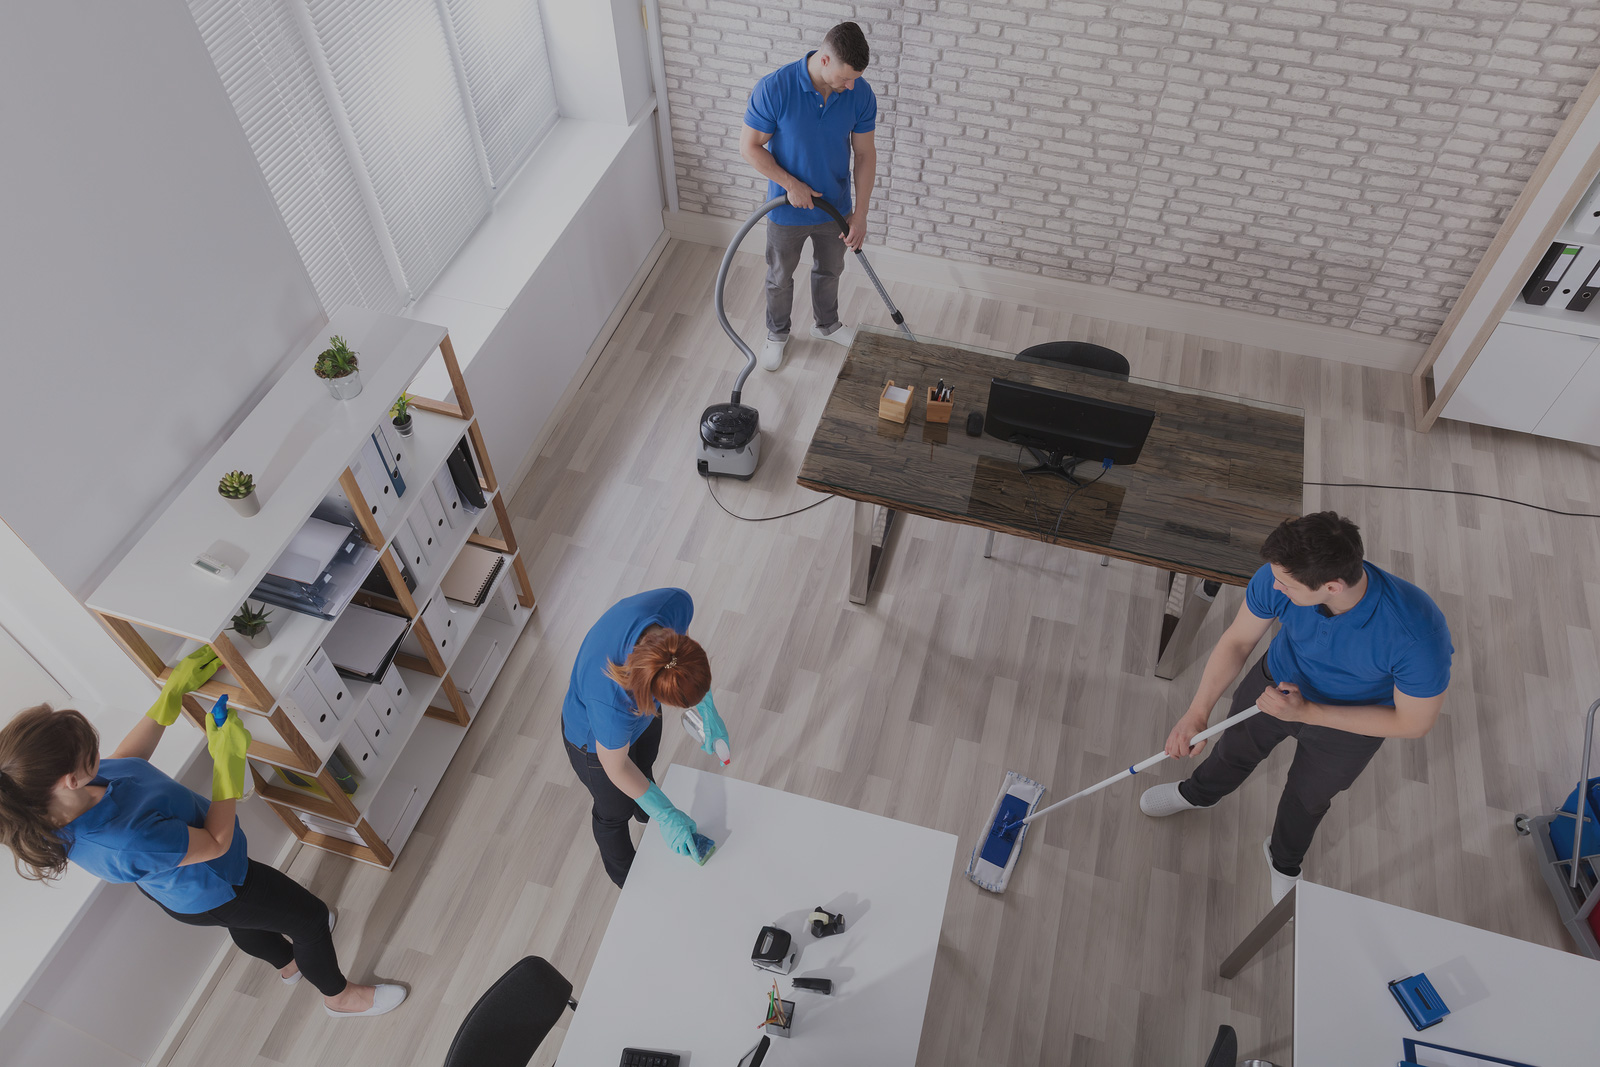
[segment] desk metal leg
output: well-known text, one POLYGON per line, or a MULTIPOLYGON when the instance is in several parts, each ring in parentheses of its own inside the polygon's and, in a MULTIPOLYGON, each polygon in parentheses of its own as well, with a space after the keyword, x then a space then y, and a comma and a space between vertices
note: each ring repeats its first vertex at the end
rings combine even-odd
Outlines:
POLYGON ((873 581, 879 570, 897 514, 894 510, 858 500, 855 504, 849 599, 854 604, 865 604, 873 581))
MULTIPOLYGON (((1157 663, 1154 671, 1155 677, 1170 680, 1190 661, 1196 636, 1220 588, 1220 583, 1191 575, 1182 576, 1184 582, 1181 608, 1175 617, 1172 613, 1171 600, 1164 616, 1157 663)), ((1179 576, 1173 573, 1172 578, 1175 586, 1179 576)))
POLYGON ((1256 926, 1224 961, 1218 971, 1222 978, 1231 979, 1251 961, 1274 935, 1294 917, 1297 887, 1291 887, 1288 893, 1256 926))

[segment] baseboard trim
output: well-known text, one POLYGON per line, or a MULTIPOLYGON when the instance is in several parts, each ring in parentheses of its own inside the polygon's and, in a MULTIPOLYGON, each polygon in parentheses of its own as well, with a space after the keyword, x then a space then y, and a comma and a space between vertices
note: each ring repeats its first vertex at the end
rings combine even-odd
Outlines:
MULTIPOLYGON (((874 247, 867 252, 877 273, 887 279, 1033 304, 1075 308, 1098 318, 1381 369, 1411 372, 1427 349, 1426 344, 1374 336, 1342 328, 1297 322, 1254 313, 1022 273, 991 266, 948 261, 935 256, 874 247)), ((674 238, 725 248, 742 222, 694 213, 663 211, 667 232, 674 238)))
MULTIPOLYGON (((216 988, 228 963, 236 949, 231 939, 225 939, 166 1033, 146 1063, 150 1067, 167 1067, 177 1050, 192 1028, 205 1004, 216 988)), ((286 871, 297 855, 302 843, 298 839, 290 837, 272 865, 281 871, 286 871)))
POLYGON ((533 444, 514 470, 511 478, 500 483, 514 494, 531 471, 565 409, 574 398, 604 349, 618 328, 670 241, 672 234, 665 229, 659 236, 600 329, 562 395, 541 428, 533 444))

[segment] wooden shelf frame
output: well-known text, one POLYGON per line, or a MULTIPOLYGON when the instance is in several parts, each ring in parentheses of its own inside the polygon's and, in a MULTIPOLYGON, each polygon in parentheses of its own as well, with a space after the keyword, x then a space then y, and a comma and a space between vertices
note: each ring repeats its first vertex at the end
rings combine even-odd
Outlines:
POLYGON ((1412 374, 1412 403, 1418 431, 1429 431, 1546 252, 1561 231, 1600 169, 1600 75, 1597 71, 1576 101, 1515 204, 1412 374), (1446 349, 1462 351, 1443 383, 1430 378, 1430 373, 1446 349))
MULTIPOLYGON (((397 856, 338 785, 321 758, 224 629, 207 641, 237 685, 212 679, 182 700, 183 711, 202 730, 209 703, 224 694, 242 711, 265 716, 284 745, 253 739, 247 755, 251 760, 292 770, 316 781, 326 797, 279 784, 250 764, 256 792, 300 842, 389 869, 397 856), (299 816, 302 811, 351 827, 364 843, 359 844, 315 830, 299 816)), ((396 655, 396 665, 438 677, 448 708, 428 705, 422 715, 465 729, 471 725, 471 714, 420 614, 422 609, 405 585, 399 562, 377 522, 349 465, 338 475, 338 484, 352 506, 362 538, 380 550, 377 562, 395 593, 394 599, 363 594, 360 599, 369 607, 408 617, 425 656, 396 655)), ((418 409, 461 420, 480 471, 479 484, 491 499, 501 538, 488 538, 471 531, 466 540, 509 556, 519 604, 532 610, 536 602, 510 519, 454 349, 446 331, 438 345, 454 393, 455 403, 417 396, 411 403, 418 409)), ((164 684, 173 672, 140 631, 141 625, 189 641, 194 637, 90 608, 118 643, 157 686, 164 684)))

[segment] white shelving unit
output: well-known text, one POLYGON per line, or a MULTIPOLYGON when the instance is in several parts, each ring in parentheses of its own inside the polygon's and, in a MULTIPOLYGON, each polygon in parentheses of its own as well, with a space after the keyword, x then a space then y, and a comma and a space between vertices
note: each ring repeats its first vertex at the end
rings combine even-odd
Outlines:
POLYGON ((224 694, 247 716, 257 791, 302 841, 385 867, 391 867, 535 606, 522 559, 447 332, 441 327, 348 307, 341 310, 89 598, 89 605, 139 664, 159 683, 177 660, 202 643, 212 645, 224 666, 184 704, 197 725, 214 697, 224 694), (321 648, 336 622, 274 606, 271 643, 260 649, 229 638, 231 618, 313 514, 347 516, 374 550, 393 597, 358 592, 355 602, 411 620, 399 654, 381 680, 365 681, 337 675, 321 648), (478 544, 507 558, 481 605, 449 602, 440 590, 445 575, 467 544, 478 544), (389 408, 437 351, 446 367, 456 402, 415 398, 412 435, 402 439, 388 424, 389 408), (363 390, 352 400, 336 401, 310 368, 333 334, 359 353, 363 390), (254 474, 262 508, 254 517, 239 516, 215 491, 221 474, 236 469, 254 474), (455 491, 447 460, 465 438, 487 506, 475 512, 455 491), (405 490, 361 460, 375 429, 382 427, 395 450, 405 490), (221 559, 236 572, 224 581, 192 565, 202 553, 221 559), (350 772, 356 788, 347 794, 330 767, 350 772))
POLYGON ((1600 258, 1600 232, 1593 230, 1600 209, 1600 76, 1596 75, 1573 105, 1563 125, 1412 376, 1417 427, 1426 432, 1440 417, 1499 427, 1589 444, 1600 442, 1600 296, 1580 311, 1567 308, 1600 258), (1553 244, 1577 245, 1586 248, 1542 306, 1528 304, 1522 289, 1535 274, 1553 244))

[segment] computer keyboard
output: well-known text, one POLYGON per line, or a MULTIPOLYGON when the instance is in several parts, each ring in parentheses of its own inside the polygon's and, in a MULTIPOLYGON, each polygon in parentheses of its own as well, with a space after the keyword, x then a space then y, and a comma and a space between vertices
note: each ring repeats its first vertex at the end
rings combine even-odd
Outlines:
POLYGON ((619 1067, 680 1067, 680 1058, 679 1054, 632 1048, 625 1048, 622 1053, 619 1067))

